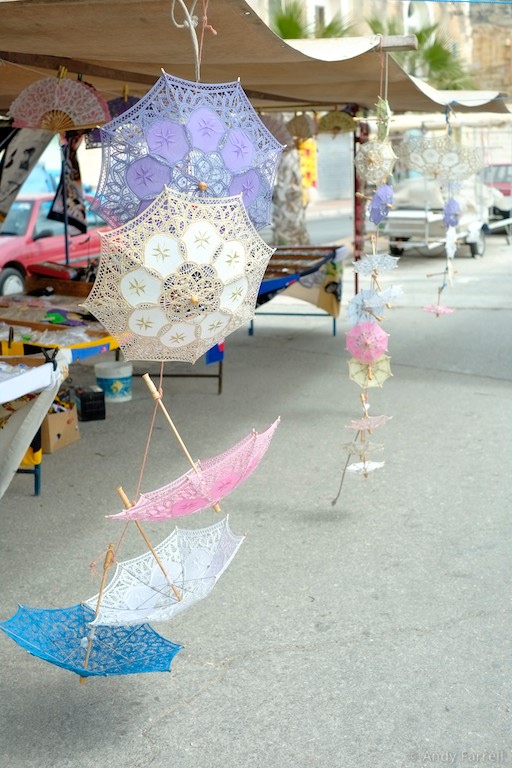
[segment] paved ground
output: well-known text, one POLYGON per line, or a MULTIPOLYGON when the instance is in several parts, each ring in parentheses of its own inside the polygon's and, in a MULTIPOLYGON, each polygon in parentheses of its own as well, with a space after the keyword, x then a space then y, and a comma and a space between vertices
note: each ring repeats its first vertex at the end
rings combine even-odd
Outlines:
MULTIPOLYGON (((208 457, 225 449, 255 427, 259 430, 281 415, 281 424, 266 459, 255 474, 222 504, 235 531, 247 533, 247 540, 210 597, 158 630, 187 647, 176 656, 171 673, 93 679, 80 686, 77 677, 30 656, 2 634, 1 714, 3 765, 7 768, 91 768, 96 765, 165 768, 386 768, 436 764, 512 764, 510 697, 510 543, 511 398, 512 246, 494 236, 484 259, 458 258, 456 281, 442 296, 457 312, 438 319, 420 309, 435 298, 441 259, 411 257, 402 259, 392 279, 406 290, 385 318, 394 377, 371 396, 371 412, 394 417, 379 433, 386 466, 368 479, 347 476, 338 504, 333 508, 350 433, 343 425, 360 414, 357 386, 348 380, 344 342, 346 301, 350 298, 353 278, 347 266, 344 285, 344 306, 336 338, 327 319, 259 317, 252 339, 242 329, 227 340, 223 394, 218 397, 214 380, 166 378, 164 399, 193 457, 208 457)), ((107 406, 107 420, 81 423, 81 441, 43 460, 43 496, 34 499, 29 478, 17 476, 2 500, 1 619, 15 613, 17 602, 45 608, 70 605, 95 593, 99 582, 89 571, 119 529, 103 516, 118 508, 117 484, 134 493, 154 404, 137 376, 132 402, 107 406)), ((148 488, 163 484, 189 468, 162 418, 157 418, 145 478, 148 488)), ((91 364, 72 368, 73 383, 86 385, 94 380, 91 364)), ((211 510, 184 521, 186 526, 207 525, 217 519, 211 510)), ((126 556, 142 551, 135 529, 124 542, 126 556)), ((171 525, 150 526, 151 538, 167 535, 171 525)))

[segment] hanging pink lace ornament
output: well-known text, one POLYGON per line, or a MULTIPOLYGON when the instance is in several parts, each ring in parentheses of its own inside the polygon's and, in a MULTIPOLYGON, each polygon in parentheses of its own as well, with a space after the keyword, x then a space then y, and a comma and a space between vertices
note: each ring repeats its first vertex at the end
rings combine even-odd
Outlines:
POLYGON ((13 120, 13 127, 47 130, 54 133, 91 128, 105 123, 111 118, 108 105, 101 95, 92 87, 84 82, 63 77, 55 77, 38 80, 25 88, 12 103, 7 114, 13 120))
POLYGON ((356 359, 367 363, 371 362, 382 355, 387 351, 389 334, 382 329, 377 323, 365 322, 356 325, 350 328, 346 335, 346 348, 356 359))
POLYGON ((141 494, 140 499, 132 506, 119 514, 107 516, 111 519, 123 521, 132 520, 160 520, 192 514, 209 506, 213 507, 249 477, 259 465, 269 446, 280 420, 278 419, 261 433, 253 431, 230 449, 220 455, 196 462, 197 472, 191 469, 187 473, 171 483, 156 490, 141 494))
POLYGON ((360 431, 365 431, 372 432, 372 430, 384 425, 393 417, 382 415, 374 417, 370 416, 365 416, 359 419, 351 421, 346 427, 353 430, 360 431))
POLYGON ((443 315, 454 313, 455 309, 439 304, 433 305, 427 305, 423 307, 423 310, 428 313, 434 314, 437 318, 443 315))

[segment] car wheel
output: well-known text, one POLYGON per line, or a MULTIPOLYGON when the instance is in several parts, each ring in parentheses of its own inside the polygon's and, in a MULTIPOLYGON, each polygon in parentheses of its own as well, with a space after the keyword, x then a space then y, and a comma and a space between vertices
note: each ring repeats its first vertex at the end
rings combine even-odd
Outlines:
POLYGON ((0 271, 0 295, 9 295, 23 293, 24 291, 24 277, 19 271, 13 268, 6 268, 0 271))
POLYGON ((485 233, 482 231, 480 231, 477 241, 469 243, 471 255, 474 258, 478 256, 484 257, 486 246, 486 242, 485 233))

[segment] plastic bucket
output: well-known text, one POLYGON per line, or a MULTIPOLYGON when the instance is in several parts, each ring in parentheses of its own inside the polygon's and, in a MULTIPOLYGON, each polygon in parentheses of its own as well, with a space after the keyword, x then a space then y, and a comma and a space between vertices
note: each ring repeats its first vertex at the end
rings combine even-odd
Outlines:
POLYGON ((103 390, 106 401, 113 402, 125 402, 132 399, 132 379, 133 367, 131 363, 121 362, 102 362, 94 365, 97 385, 103 390))

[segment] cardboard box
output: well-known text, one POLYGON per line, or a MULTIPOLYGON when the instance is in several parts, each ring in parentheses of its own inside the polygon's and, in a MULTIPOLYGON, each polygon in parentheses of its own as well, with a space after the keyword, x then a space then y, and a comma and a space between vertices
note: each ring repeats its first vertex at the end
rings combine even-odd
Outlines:
POLYGON ((71 408, 65 410, 65 411, 47 414, 41 426, 41 437, 43 453, 53 453, 75 442, 80 438, 76 405, 72 404, 71 408))

